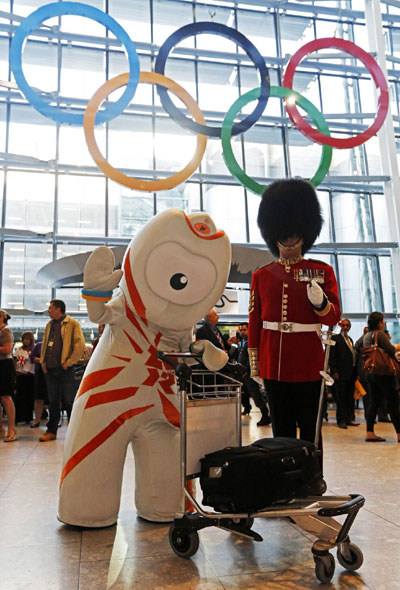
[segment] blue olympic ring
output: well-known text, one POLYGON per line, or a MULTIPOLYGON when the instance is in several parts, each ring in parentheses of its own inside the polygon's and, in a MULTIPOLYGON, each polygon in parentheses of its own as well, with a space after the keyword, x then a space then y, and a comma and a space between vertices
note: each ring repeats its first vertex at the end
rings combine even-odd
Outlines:
MULTIPOLYGON (((165 76, 165 66, 166 60, 172 48, 179 42, 195 34, 208 33, 223 36, 239 45, 251 59, 259 72, 261 90, 257 105, 253 112, 241 121, 232 127, 232 136, 245 132, 260 118, 266 106, 270 93, 270 79, 268 69, 263 58, 255 46, 242 34, 234 29, 222 24, 211 22, 199 22, 193 24, 185 25, 173 33, 161 46, 155 62, 155 72, 165 76)), ((184 128, 193 132, 215 137, 221 137, 222 127, 212 127, 200 124, 186 117, 173 103, 169 97, 166 89, 157 86, 157 91, 164 108, 173 119, 184 128)))
POLYGON ((57 107, 50 105, 33 90, 28 84, 22 70, 22 52, 24 41, 29 34, 45 20, 51 17, 65 15, 76 15, 89 18, 107 27, 117 38, 126 49, 129 64, 130 74, 129 81, 123 94, 116 102, 107 106, 103 111, 99 111, 96 117, 96 124, 108 121, 122 113, 134 96, 139 81, 140 71, 139 60, 135 45, 126 32, 111 16, 98 9, 86 4, 66 1, 61 3, 51 3, 37 9, 24 19, 16 31, 10 47, 10 64, 16 83, 30 104, 42 114, 57 122, 75 125, 82 125, 84 115, 77 113, 65 113, 57 107))

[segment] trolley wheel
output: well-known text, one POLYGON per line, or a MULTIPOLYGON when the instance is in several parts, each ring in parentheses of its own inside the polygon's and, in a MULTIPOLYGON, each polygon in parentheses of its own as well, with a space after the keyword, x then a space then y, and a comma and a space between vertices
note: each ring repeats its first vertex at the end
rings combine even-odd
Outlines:
POLYGON ((315 574, 318 580, 322 583, 329 583, 333 576, 335 568, 335 561, 333 556, 329 552, 325 555, 321 556, 314 556, 315 566, 315 574))
POLYGON ((363 562, 363 554, 360 548, 356 544, 352 543, 348 543, 347 546, 350 555, 345 557, 338 547, 337 552, 337 558, 341 566, 350 571, 354 571, 360 568, 363 562))
POLYGON ((185 558, 189 558, 194 555, 197 551, 199 547, 199 536, 197 531, 188 532, 183 529, 177 528, 171 525, 169 533, 169 539, 170 545, 174 552, 180 557, 185 558))

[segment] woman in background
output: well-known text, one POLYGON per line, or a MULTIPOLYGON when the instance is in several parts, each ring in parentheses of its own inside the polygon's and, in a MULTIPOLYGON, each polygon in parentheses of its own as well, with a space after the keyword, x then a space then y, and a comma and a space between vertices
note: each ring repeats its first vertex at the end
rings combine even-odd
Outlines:
POLYGON ((34 366, 34 396, 35 400, 34 405, 34 419, 31 423, 31 428, 35 428, 40 426, 40 422, 43 414, 45 403, 48 403, 47 388, 45 377, 40 363, 40 359, 42 344, 42 342, 37 342, 33 348, 30 355, 30 359, 34 366))
POLYGON ((16 360, 16 420, 17 424, 21 422, 28 424, 32 421, 34 401, 34 366, 30 359, 30 354, 34 346, 34 335, 31 331, 27 331, 22 334, 22 346, 18 347, 14 352, 14 356, 16 360))
MULTIPOLYGON (((370 398, 366 413, 367 430, 366 435, 366 442, 384 442, 386 439, 376 435, 374 432, 375 421, 381 401, 386 398, 387 406, 392 422, 397 434, 397 439, 400 443, 400 413, 397 389, 397 380, 396 376, 371 374, 367 373, 367 379, 369 387, 369 394, 370 398)), ((383 314, 379 312, 372 312, 368 317, 368 331, 365 335, 363 341, 364 348, 370 347, 376 342, 379 348, 384 350, 396 361, 395 355, 396 349, 391 343, 384 331, 385 323, 383 314)))
POLYGON ((4 438, 4 442, 13 442, 18 438, 15 426, 15 408, 12 396, 14 394, 16 373, 14 361, 12 357, 12 352, 14 340, 12 332, 7 326, 8 321, 11 316, 4 310, 0 310, 0 400, 5 409, 8 421, 8 430, 7 434, 4 438))

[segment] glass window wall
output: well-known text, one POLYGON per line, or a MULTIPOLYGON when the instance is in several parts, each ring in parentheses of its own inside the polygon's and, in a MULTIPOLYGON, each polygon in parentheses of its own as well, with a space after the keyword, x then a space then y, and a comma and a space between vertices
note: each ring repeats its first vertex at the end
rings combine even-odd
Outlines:
MULTIPOLYGON (((82 317, 88 339, 92 328, 85 315, 85 305, 80 298, 78 285, 50 286, 36 283, 36 274, 44 265, 65 256, 93 249, 98 243, 126 243, 156 213, 174 206, 189 212, 206 210, 234 243, 264 246, 256 221, 260 197, 244 189, 225 167, 220 138, 209 138, 200 167, 189 181, 168 191, 155 193, 134 191, 104 177, 89 154, 82 127, 58 124, 38 113, 17 89, 6 86, 14 81, 9 72, 8 56, 10 19, 2 18, 0 37, 0 116, 1 306, 14 310, 21 329, 31 326, 40 330, 46 319, 24 317, 25 310, 43 311, 52 297, 59 296, 67 302, 68 311, 82 317)), ((359 316, 375 309, 383 309, 393 323, 393 338, 397 335, 396 279, 390 254, 397 237, 390 233, 388 219, 394 216, 390 196, 384 194, 385 180, 379 141, 376 136, 362 146, 350 150, 334 149, 329 175, 318 188, 325 223, 312 257, 328 261, 337 270, 344 313, 357 319, 353 332, 364 324, 359 316)), ((237 29, 257 47, 268 66, 272 85, 281 85, 286 64, 295 51, 312 39, 334 35, 353 41, 369 52, 365 18, 347 16, 347 10, 364 11, 364 2, 348 0, 345 11, 306 0, 297 13, 294 2, 284 11, 273 3, 247 2, 237 7, 236 3, 163 0, 87 0, 89 4, 110 13, 136 42, 142 71, 152 71, 159 46, 179 27, 198 21, 217 22, 237 29)), ((126 53, 113 36, 93 20, 72 15, 49 20, 27 39, 23 53, 23 69, 29 84, 54 104, 59 94, 62 108, 83 114, 87 101, 104 81, 128 70, 126 53), (58 39, 49 33, 48 25, 61 25, 58 39)), ((185 166, 194 151, 197 136, 185 130, 164 111, 154 85, 140 83, 131 104, 117 118, 96 127, 95 136, 100 151, 114 167, 131 176, 145 179, 166 177, 185 166)), ((224 37, 204 34, 182 40, 170 53, 164 73, 185 88, 199 104, 209 125, 220 126, 230 105, 242 94, 259 85, 259 74, 241 48, 224 37)), ((376 112, 376 94, 369 74, 358 60, 330 48, 301 60, 292 86, 322 111, 335 138, 354 136, 371 124, 376 112)), ((288 119, 280 99, 272 98, 257 123, 245 133, 231 139, 235 158, 246 173, 263 184, 287 176, 312 177, 318 167, 322 148, 299 132, 288 119)), ((382 3, 390 92, 396 142, 400 146, 400 66, 389 57, 400 58, 400 12, 390 5, 391 22, 384 20, 388 8, 382 3)), ((0 0, 0 10, 24 17, 48 0, 0 0)), ((245 106, 238 119, 253 111, 255 102, 245 106)), ((108 98, 113 101, 122 94, 122 88, 108 98)), ((174 104, 183 109, 182 102, 171 94, 174 104)))

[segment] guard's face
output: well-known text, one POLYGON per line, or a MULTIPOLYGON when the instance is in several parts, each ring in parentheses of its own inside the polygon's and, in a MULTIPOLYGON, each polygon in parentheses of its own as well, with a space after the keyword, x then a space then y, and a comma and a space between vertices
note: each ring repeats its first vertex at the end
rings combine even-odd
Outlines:
POLYGON ((290 236, 292 237, 282 239, 282 240, 277 242, 278 249, 281 257, 287 258, 291 258, 300 255, 303 243, 303 240, 297 236, 290 236))

